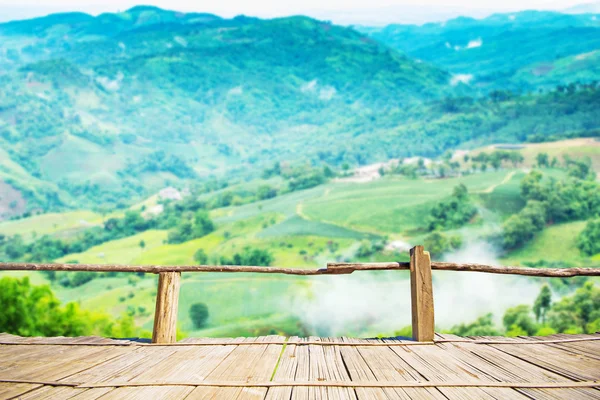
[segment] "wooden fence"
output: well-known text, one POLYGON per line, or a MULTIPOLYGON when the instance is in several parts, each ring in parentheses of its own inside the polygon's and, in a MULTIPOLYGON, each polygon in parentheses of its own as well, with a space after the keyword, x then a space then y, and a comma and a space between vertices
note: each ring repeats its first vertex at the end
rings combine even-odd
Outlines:
POLYGON ((434 315, 432 270, 453 271, 465 271, 545 277, 553 277, 566 278, 576 276, 600 276, 600 268, 532 268, 439 262, 431 262, 429 252, 424 251, 423 246, 415 246, 410 251, 410 262, 356 263, 328 263, 326 269, 302 269, 256 266, 168 266, 146 265, 142 266, 97 264, 48 264, 26 263, 0 263, 0 271, 14 271, 18 270, 37 271, 47 270, 58 271, 128 272, 159 273, 152 343, 176 343, 177 314, 181 272, 235 272, 258 273, 275 273, 306 276, 350 274, 356 271, 395 270, 410 270, 412 326, 413 339, 417 341, 432 341, 434 337, 434 315))

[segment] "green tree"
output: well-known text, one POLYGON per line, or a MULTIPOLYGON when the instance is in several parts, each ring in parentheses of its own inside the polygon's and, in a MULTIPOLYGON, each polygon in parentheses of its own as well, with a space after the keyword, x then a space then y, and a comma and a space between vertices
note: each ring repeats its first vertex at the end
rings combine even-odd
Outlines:
POLYGON ((208 262, 208 257, 204 250, 202 249, 198 249, 194 254, 194 260, 200 265, 206 265, 208 262))
POLYGON ((465 185, 461 184, 453 188, 453 193, 450 198, 435 205, 432 209, 427 219, 428 225, 427 227, 429 231, 433 231, 437 229, 449 229, 461 227, 472 219, 477 213, 477 208, 471 202, 468 195, 468 191, 465 185))
POLYGON ((144 240, 141 240, 139 243, 140 248, 143 250, 145 248, 146 244, 144 240))
POLYGON ((192 304, 189 310, 189 315, 196 329, 201 329, 205 327, 207 323, 209 316, 209 311, 207 305, 203 303, 196 303, 192 304))
POLYGON ((562 333, 592 333, 600 328, 600 288, 595 287, 592 281, 588 281, 571 296, 565 297, 559 301, 554 303, 548 313, 548 324, 556 331, 562 333))
POLYGON ((536 157, 536 162, 538 167, 548 167, 549 165, 549 157, 547 153, 538 153, 536 157))
POLYGON ((453 188, 453 193, 452 195, 456 198, 460 200, 467 200, 468 198, 468 191, 467 187, 463 184, 461 183, 453 188))
POLYGON ((27 277, 20 279, 9 277, 5 277, 0 280, 0 306, 3 310, 0 314, 0 331, 23 336, 72 336, 99 335, 113 337, 132 337, 138 334, 146 335, 149 333, 141 332, 135 327, 132 318, 124 317, 115 320, 105 314, 82 311, 76 303, 67 303, 63 307, 47 285, 37 286, 32 285, 27 277))
POLYGON ((192 221, 184 221, 177 225, 174 230, 169 233, 168 239, 168 243, 182 243, 197 238, 202 237, 214 231, 215 227, 206 210, 201 209, 196 212, 192 221))
POLYGON ((491 161, 491 165, 496 171, 500 168, 502 164, 502 160, 500 158, 496 157, 493 157, 491 161))
POLYGON ((548 285, 543 285, 539 294, 536 299, 534 303, 533 310, 536 317, 536 322, 542 321, 542 324, 545 324, 546 320, 546 312, 550 309, 551 303, 551 297, 552 297, 550 289, 548 285))
POLYGON ((542 184, 543 174, 540 172, 536 170, 532 171, 523 178, 520 183, 521 196, 527 200, 542 200, 546 198, 546 194, 544 188, 542 184))
POLYGON ((519 164, 520 164, 524 161, 524 157, 521 153, 515 152, 514 151, 509 153, 509 157, 508 157, 510 161, 513 165, 513 167, 515 167, 519 164))
POLYGON ((272 254, 267 250, 253 248, 249 247, 245 247, 242 253, 235 253, 231 259, 230 259, 221 255, 220 262, 221 265, 238 265, 261 266, 269 266, 273 260, 272 254))
POLYGON ((532 200, 528 202, 525 208, 518 213, 510 217, 503 225, 503 232, 502 237, 504 249, 512 249, 520 247, 528 241, 545 226, 546 216, 546 210, 542 202, 532 200))
POLYGON ((472 323, 468 324, 462 324, 454 326, 450 331, 453 335, 454 334, 461 336, 500 336, 500 331, 494 326, 493 319, 493 315, 489 313, 477 319, 477 320, 472 323))
POLYGON ((449 251, 458 249, 462 245, 462 241, 460 236, 454 235, 450 236, 442 233, 438 231, 435 231, 430 234, 424 238, 423 242, 424 248, 430 252, 432 256, 437 257, 449 251))
POLYGON ((277 190, 268 185, 261 185, 257 190, 257 191, 256 195, 257 199, 262 200, 269 199, 275 197, 277 194, 277 190))
POLYGON ((578 235, 577 240, 577 246, 583 254, 590 256, 600 253, 600 219, 588 221, 585 227, 582 232, 578 235))
POLYGON ((596 175, 592 168, 591 158, 587 157, 577 160, 571 159, 570 157, 566 157, 566 163, 568 171, 568 175, 575 178, 585 180, 595 180, 596 175))
POLYGON ((503 318, 503 324, 507 332, 507 336, 518 336, 523 334, 528 335, 532 335, 539 329, 531 316, 531 310, 529 306, 525 305, 520 305, 507 309, 503 318))
MULTIPOLYGON (((373 241, 366 240, 362 240, 360 245, 356 253, 356 256, 362 258, 368 257, 374 254, 383 250, 385 246, 385 241, 379 241, 371 240, 373 241)), ((337 246, 334 250, 337 251, 337 246)))
POLYGON ((366 240, 362 240, 360 245, 356 252, 356 257, 362 258, 372 256, 373 252, 370 241, 366 240))
POLYGON ((202 237, 215 230, 214 224, 210 218, 208 212, 205 210, 198 210, 195 215, 194 221, 194 225, 193 230, 194 238, 202 237))

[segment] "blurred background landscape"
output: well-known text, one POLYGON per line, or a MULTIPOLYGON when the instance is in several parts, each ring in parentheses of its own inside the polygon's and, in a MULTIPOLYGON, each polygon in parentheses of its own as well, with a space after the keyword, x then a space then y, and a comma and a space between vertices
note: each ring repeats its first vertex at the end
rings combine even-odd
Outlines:
MULTIPOLYGON (((430 7, 384 5, 374 10, 324 8, 308 15, 251 13, 173 11, 153 6, 136 6, 117 12, 82 11, 70 4, 29 7, 0 4, 0 97, 0 261, 175 265, 208 264, 320 268, 330 261, 407 261, 410 247, 422 243, 435 260, 538 267, 600 267, 600 3, 572 4, 558 7, 498 12, 498 5, 430 7)), ((179 311, 180 336, 339 335, 364 337, 410 335, 409 274, 402 272, 376 272, 359 275, 307 278, 290 276, 230 274, 183 274, 179 311)), ((0 304, 8 311, 0 319, 0 330, 21 335, 69 335, 96 334, 117 337, 148 336, 152 326, 157 277, 105 272, 0 272, 0 304)), ((600 291, 597 278, 543 279, 435 272, 436 330, 465 335, 580 333, 600 331, 600 291)))

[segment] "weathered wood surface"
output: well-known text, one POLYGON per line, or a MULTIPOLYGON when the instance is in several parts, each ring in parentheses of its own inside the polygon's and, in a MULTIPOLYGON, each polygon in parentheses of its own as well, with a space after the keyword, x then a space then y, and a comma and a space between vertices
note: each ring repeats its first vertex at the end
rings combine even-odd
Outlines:
POLYGON ((410 251, 410 275, 411 297, 412 321, 412 331, 413 339, 419 342, 429 342, 433 340, 434 336, 434 308, 433 289, 430 254, 424 251, 423 246, 415 246, 410 251))
POLYGON ((529 398, 552 399, 600 399, 600 335, 554 335, 550 337, 499 338, 495 337, 461 338, 450 335, 435 335, 433 343, 395 346, 396 340, 367 340, 343 338, 287 338, 277 336, 228 339, 185 339, 180 346, 148 346, 96 337, 70 338, 24 338, 0 333, 0 341, 13 343, 0 346, 0 399, 142 399, 157 398, 180 399, 358 399, 522 399, 529 398), (77 343, 104 343, 102 347, 77 345, 77 343))
MULTIPOLYGON (((52 270, 57 271, 125 272, 146 273, 177 272, 218 272, 241 273, 270 273, 305 276, 349 274, 355 271, 400 270, 410 270, 410 262, 381 262, 379 263, 328 263, 327 268, 319 269, 290 268, 255 266, 221 266, 199 265, 175 266, 147 265, 92 264, 60 264, 26 263, 0 263, 0 270, 11 271, 19 270, 32 271, 52 270)), ((463 271, 543 277, 560 277, 565 278, 577 276, 600 276, 600 268, 534 268, 511 266, 495 266, 470 263, 466 264, 443 262, 431 262, 431 270, 454 271, 463 271)))
POLYGON ((157 292, 152 341, 154 343, 176 343, 178 304, 180 286, 181 272, 160 272, 159 277, 158 288, 157 292))
MULTIPOLYGON (((445 271, 461 271, 476 272, 530 276, 541 277, 560 277, 565 278, 577 276, 600 276, 600 268, 582 268, 578 267, 568 268, 538 268, 511 266, 497 266, 469 263, 431 262, 431 269, 445 271)), ((353 271, 376 270, 405 270, 410 268, 410 263, 400 262, 381 262, 377 263, 327 263, 327 270, 340 271, 337 273, 352 273, 353 271)))

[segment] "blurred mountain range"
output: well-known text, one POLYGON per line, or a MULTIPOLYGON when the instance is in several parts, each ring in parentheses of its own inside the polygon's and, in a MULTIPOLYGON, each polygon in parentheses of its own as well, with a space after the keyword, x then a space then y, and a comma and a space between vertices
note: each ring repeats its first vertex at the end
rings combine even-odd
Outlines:
POLYGON ((359 165, 396 157, 437 156, 450 149, 500 142, 544 141, 558 138, 597 135, 600 126, 598 85, 600 48, 600 16, 595 14, 568 14, 532 11, 495 15, 479 20, 462 16, 443 23, 378 27, 345 27, 303 16, 268 19, 241 16, 229 19, 206 13, 186 13, 141 5, 120 13, 89 14, 74 12, 0 24, 0 178, 24 195, 29 205, 47 208, 110 203, 140 198, 166 185, 182 185, 211 177, 251 178, 276 161, 337 166, 347 163, 359 165))

